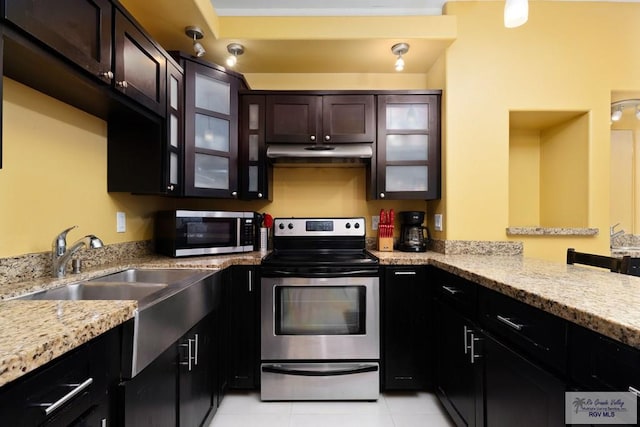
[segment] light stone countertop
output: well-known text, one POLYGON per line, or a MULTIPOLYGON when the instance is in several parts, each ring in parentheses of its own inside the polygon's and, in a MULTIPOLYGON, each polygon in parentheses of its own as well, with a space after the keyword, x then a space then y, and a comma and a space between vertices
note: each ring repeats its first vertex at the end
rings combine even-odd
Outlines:
MULTIPOLYGON (((640 349, 640 278, 591 268, 516 256, 448 255, 433 252, 415 253, 370 251, 378 257, 382 265, 432 265, 475 282, 634 347, 640 349)), ((37 367, 132 317, 136 306, 135 301, 42 301, 10 300, 0 302, 0 385, 5 383, 37 367), (63 307, 64 317, 58 318, 58 307, 63 307)), ((232 265, 259 265, 263 253, 251 253, 174 259, 160 256, 153 256, 102 267, 60 280, 47 278, 8 285, 0 285, 0 300, 41 289, 90 278, 132 267, 151 268, 177 268, 222 269, 232 265)))

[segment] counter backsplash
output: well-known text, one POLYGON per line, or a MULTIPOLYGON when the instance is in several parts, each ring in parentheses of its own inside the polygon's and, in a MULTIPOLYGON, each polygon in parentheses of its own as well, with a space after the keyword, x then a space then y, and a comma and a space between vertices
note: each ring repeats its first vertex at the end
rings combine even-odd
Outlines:
MULTIPOLYGON (((454 240, 443 240, 431 239, 427 250, 443 254, 452 255, 523 255, 523 242, 497 241, 476 241, 454 240)), ((367 249, 372 250, 377 250, 377 238, 366 238, 367 249)))
MULTIPOLYGON (((0 258, 0 285, 14 283, 43 277, 52 276, 52 257, 51 252, 42 252, 6 258, 0 258)), ((119 260, 149 255, 153 253, 153 244, 151 240, 120 243, 109 245, 96 249, 83 249, 77 252, 74 257, 81 260, 83 268, 90 268, 115 262, 119 260)), ((71 263, 69 263, 67 271, 71 272, 71 263)))

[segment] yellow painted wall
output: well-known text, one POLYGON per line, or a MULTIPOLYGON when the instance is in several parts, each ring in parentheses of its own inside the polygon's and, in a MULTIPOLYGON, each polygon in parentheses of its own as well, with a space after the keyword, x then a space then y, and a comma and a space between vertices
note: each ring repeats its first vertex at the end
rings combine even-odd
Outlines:
POLYGON ((507 29, 502 25, 504 2, 448 2, 445 7, 445 13, 456 15, 458 24, 457 39, 447 50, 446 123, 446 235, 447 239, 508 240, 504 229, 509 225, 509 110, 590 111, 588 147, 588 225, 602 230, 597 237, 581 238, 548 237, 542 238, 516 236, 511 239, 524 241, 525 255, 563 261, 566 248, 572 246, 584 251, 609 253, 609 120, 611 91, 617 89, 636 89, 640 87, 640 55, 629 54, 638 50, 635 45, 640 33, 640 5, 623 3, 559 2, 530 2, 529 22, 519 28, 507 29))
POLYGON ((151 236, 150 214, 162 206, 169 205, 169 200, 152 197, 141 198, 125 194, 109 195, 106 190, 106 122, 96 118, 9 79, 3 78, 3 167, 0 174, 0 257, 50 250, 54 237, 65 228, 76 224, 79 228, 70 232, 68 238, 70 243, 87 234, 96 234, 107 244, 145 239, 151 236), (115 233, 115 212, 123 209, 128 217, 126 233, 115 233))
POLYGON ((540 218, 540 130, 510 129, 509 167, 509 225, 516 227, 528 227, 541 225, 540 218))
POLYGON ((540 225, 546 227, 588 227, 588 115, 584 114, 576 118, 541 131, 540 140, 540 225))

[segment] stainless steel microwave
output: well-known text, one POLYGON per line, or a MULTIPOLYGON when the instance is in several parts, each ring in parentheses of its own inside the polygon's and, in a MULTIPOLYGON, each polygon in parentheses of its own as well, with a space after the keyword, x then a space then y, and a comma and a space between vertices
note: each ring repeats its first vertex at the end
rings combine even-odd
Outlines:
POLYGON ((155 249, 158 253, 174 257, 245 252, 253 251, 255 239, 254 212, 210 211, 188 210, 173 210, 169 211, 160 211, 156 214, 154 231, 155 239, 155 249))

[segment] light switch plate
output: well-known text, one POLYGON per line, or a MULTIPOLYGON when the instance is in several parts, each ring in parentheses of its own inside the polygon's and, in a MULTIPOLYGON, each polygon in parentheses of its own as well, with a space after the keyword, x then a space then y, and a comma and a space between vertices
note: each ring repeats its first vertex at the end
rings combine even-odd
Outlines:
POLYGON ((443 229, 443 215, 441 214, 436 214, 434 215, 435 231, 442 231, 443 229))
POLYGON ((372 230, 376 230, 378 229, 379 221, 380 217, 377 215, 371 217, 372 223, 372 230))
POLYGON ((126 216, 124 212, 117 212, 116 215, 116 231, 120 233, 126 232, 126 216))

